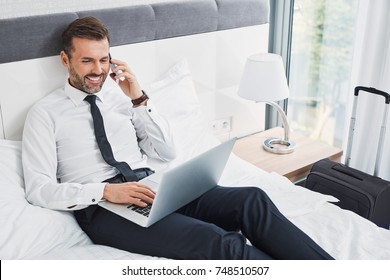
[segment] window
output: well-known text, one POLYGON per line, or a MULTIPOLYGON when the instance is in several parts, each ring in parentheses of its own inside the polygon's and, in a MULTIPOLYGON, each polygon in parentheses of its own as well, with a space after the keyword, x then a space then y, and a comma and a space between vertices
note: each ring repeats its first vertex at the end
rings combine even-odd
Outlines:
POLYGON ((344 130, 346 103, 350 89, 349 78, 350 78, 356 15, 357 15, 357 0, 295 0, 294 5, 289 83, 290 95, 288 102, 288 117, 292 129, 303 133, 314 139, 318 139, 341 148, 344 130))

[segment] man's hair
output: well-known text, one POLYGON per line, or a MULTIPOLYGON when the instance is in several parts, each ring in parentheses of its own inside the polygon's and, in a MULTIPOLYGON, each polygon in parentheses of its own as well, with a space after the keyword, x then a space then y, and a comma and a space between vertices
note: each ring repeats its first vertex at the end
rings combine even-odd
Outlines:
POLYGON ((70 59, 71 58, 71 54, 74 50, 74 47, 72 41, 74 37, 80 38, 84 38, 99 41, 107 38, 108 42, 110 41, 109 33, 107 29, 99 20, 91 16, 86 17, 77 19, 71 23, 67 27, 62 34, 63 49, 70 59))

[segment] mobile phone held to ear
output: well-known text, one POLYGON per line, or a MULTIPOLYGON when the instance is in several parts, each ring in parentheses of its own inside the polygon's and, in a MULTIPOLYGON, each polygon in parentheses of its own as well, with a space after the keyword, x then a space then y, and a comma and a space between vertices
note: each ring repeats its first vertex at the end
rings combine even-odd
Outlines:
MULTIPOLYGON (((111 55, 109 52, 109 59, 110 67, 112 71, 115 75, 116 76, 122 73, 122 71, 120 70, 114 72, 114 68, 117 66, 111 62, 111 55)), ((122 77, 118 79, 116 79, 117 84, 118 82, 119 84, 119 79, 120 81, 124 81, 124 79, 126 78, 122 77)))

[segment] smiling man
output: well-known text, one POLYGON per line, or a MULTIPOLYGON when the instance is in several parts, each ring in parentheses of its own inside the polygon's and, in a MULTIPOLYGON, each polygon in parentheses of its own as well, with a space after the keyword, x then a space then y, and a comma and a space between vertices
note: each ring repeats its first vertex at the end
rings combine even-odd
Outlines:
POLYGON ((98 206, 98 201, 105 200, 115 203, 132 203, 142 207, 154 202, 155 192, 137 181, 153 173, 147 164, 147 157, 168 161, 176 156, 169 125, 153 106, 153 102, 142 90, 135 76, 126 63, 115 59, 110 60, 108 30, 93 16, 72 21, 63 34, 63 49, 60 54, 61 61, 70 74, 63 88, 58 89, 35 104, 28 113, 23 134, 23 166, 27 199, 34 205, 57 210, 73 211, 79 224, 93 242, 137 253, 179 259, 331 259, 329 255, 283 216, 265 193, 256 187, 216 187, 182 208, 149 227, 144 228, 98 206), (118 81, 110 86, 106 81, 108 76, 118 81), (247 244, 247 237, 254 246, 247 244), (110 74, 110 62, 114 65, 110 74))

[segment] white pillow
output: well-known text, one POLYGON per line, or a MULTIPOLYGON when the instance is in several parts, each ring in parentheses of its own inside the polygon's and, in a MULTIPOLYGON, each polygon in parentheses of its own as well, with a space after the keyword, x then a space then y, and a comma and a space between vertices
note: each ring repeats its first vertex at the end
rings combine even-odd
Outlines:
POLYGON ((17 141, 0 140, 0 229, 0 259, 26 259, 37 258, 54 250, 59 250, 69 248, 76 245, 92 244, 87 236, 80 228, 75 220, 72 213, 68 212, 55 211, 31 205, 25 200, 23 173, 21 159, 21 142, 17 141))
POLYGON ((195 89, 192 77, 186 60, 182 59, 168 70, 162 77, 145 88, 158 111, 162 116, 166 118, 170 125, 173 133, 175 143, 178 153, 178 157, 174 162, 179 162, 188 159, 218 143, 218 141, 211 135, 199 101, 195 89))

